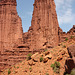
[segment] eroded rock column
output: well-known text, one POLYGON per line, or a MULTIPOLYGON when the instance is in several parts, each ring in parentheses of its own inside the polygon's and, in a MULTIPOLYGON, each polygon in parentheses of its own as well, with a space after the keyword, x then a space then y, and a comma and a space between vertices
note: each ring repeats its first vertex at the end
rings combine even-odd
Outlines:
POLYGON ((1 51, 3 47, 3 49, 8 49, 13 47, 15 44, 20 43, 22 42, 20 42, 22 39, 22 35, 23 33, 21 20, 17 13, 16 7, 17 3, 16 5, 16 0, 0 0, 0 49, 1 51))
POLYGON ((56 9, 54 8, 56 8, 54 0, 35 0, 35 3, 33 4, 34 6, 33 17, 32 18, 31 27, 29 29, 28 33, 25 33, 24 36, 25 44, 27 42, 31 43, 30 46, 30 50, 31 48, 35 50, 38 49, 50 48, 56 46, 57 46, 59 41, 58 40, 58 28, 59 26, 57 18, 56 9))

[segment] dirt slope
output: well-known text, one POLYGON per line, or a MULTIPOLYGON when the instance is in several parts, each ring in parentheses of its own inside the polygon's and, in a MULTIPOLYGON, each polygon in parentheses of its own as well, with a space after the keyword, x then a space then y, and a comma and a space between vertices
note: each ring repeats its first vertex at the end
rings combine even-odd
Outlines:
POLYGON ((32 59, 30 60, 25 60, 21 62, 16 64, 17 65, 11 65, 13 66, 9 69, 4 70, 1 74, 2 75, 63 75, 65 71, 65 66, 64 68, 65 62, 65 61, 69 56, 67 49, 67 47, 68 47, 73 44, 75 44, 75 41, 71 39, 70 40, 60 43, 59 46, 56 47, 52 49, 48 50, 44 51, 46 52, 40 53, 42 54, 37 53, 31 56, 32 59), (53 65, 55 61, 59 62, 60 64, 60 72, 58 73, 54 72, 51 66, 52 63, 53 65), (43 59, 41 63, 40 61, 42 56, 43 59), (8 70, 9 72, 11 74, 8 74, 8 70))

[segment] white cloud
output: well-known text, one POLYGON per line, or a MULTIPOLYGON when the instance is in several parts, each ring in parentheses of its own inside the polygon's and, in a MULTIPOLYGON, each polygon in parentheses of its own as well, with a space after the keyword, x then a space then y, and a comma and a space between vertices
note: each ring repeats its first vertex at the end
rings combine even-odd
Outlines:
POLYGON ((75 19, 75 14, 72 12, 73 8, 72 9, 72 4, 74 0, 55 0, 57 13, 58 13, 58 17, 59 25, 62 25, 63 23, 67 24, 71 24, 71 26, 74 22, 75 24, 74 17, 75 19))

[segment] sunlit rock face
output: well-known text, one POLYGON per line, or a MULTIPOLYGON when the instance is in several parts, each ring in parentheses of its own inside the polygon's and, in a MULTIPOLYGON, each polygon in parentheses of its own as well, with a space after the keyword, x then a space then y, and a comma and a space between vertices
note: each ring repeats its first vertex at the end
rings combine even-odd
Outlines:
POLYGON ((16 5, 16 0, 0 0, 0 50, 4 49, 8 49, 13 47, 14 45, 18 43, 23 43, 21 42, 22 40, 22 35, 23 33, 21 20, 17 13, 16 7, 17 3, 16 5))
POLYGON ((34 9, 31 23, 31 27, 30 27, 28 32, 24 34, 24 38, 25 44, 26 42, 30 43, 30 49, 39 49, 50 48, 58 45, 58 28, 59 26, 57 18, 56 9, 54 8, 56 8, 54 0, 35 0, 35 3, 32 5, 34 5, 34 9))

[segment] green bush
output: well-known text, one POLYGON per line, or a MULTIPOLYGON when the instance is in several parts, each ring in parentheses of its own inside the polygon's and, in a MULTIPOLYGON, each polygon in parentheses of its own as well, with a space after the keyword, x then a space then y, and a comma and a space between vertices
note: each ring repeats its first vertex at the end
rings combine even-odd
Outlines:
POLYGON ((75 67, 74 70, 73 68, 70 75, 75 75, 75 67))
POLYGON ((58 68, 60 68, 60 63, 59 62, 55 62, 54 65, 58 68))
POLYGON ((75 75, 75 68, 72 69, 70 74, 65 74, 68 75, 75 75))
POLYGON ((47 72, 46 75, 49 75, 47 72))
POLYGON ((54 72, 59 73, 60 73, 60 63, 55 61, 55 63, 50 65, 52 66, 50 67, 52 67, 54 72))
POLYGON ((16 68, 15 65, 14 68, 16 68))
POLYGON ((56 68, 55 64, 51 64, 51 66, 54 70, 55 66, 56 68))
POLYGON ((30 60, 32 55, 30 52, 27 56, 27 60, 30 60))
POLYGON ((71 36, 71 40, 73 37, 74 36, 71 36))
POLYGON ((32 71, 32 67, 29 68, 30 72, 32 71))
POLYGON ((29 69, 30 70, 32 70, 31 66, 29 69))
POLYGON ((46 48, 45 51, 48 51, 46 48))
POLYGON ((8 75, 11 73, 10 68, 8 71, 8 75))
POLYGON ((44 61, 43 60, 43 57, 40 57, 40 62, 44 61))
POLYGON ((64 48, 66 48, 65 44, 63 47, 64 48))
POLYGON ((65 41, 69 40, 67 39, 69 38, 65 38, 65 41))
POLYGON ((60 69, 56 67, 54 69, 55 74, 56 73, 60 73, 60 69))
POLYGON ((19 67, 20 66, 17 66, 17 70, 19 67))

